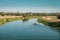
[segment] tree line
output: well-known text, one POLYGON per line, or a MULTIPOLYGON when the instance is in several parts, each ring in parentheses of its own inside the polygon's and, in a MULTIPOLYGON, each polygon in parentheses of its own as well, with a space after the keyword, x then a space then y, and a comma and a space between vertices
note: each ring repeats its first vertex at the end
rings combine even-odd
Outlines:
POLYGON ((16 13, 12 12, 0 12, 0 15, 3 16, 7 15, 16 16, 24 16, 22 15, 29 16, 55 16, 60 15, 60 13, 34 13, 30 12, 24 13, 14 12, 16 13))

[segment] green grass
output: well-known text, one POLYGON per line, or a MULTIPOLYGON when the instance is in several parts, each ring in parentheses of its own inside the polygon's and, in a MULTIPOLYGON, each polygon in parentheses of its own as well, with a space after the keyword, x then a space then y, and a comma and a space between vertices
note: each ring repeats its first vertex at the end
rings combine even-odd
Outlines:
POLYGON ((17 20, 22 20, 22 18, 18 17, 16 18, 10 18, 0 19, 0 25, 2 25, 8 22, 14 21, 17 20))
POLYGON ((39 22, 49 26, 59 27, 60 26, 60 22, 50 22, 40 19, 38 19, 39 22))

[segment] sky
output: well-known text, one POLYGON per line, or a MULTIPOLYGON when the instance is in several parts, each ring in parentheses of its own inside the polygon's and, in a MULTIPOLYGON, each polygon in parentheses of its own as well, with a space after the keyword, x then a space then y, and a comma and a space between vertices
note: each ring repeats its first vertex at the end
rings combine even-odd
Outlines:
POLYGON ((60 12, 60 0, 0 0, 0 12, 60 12))

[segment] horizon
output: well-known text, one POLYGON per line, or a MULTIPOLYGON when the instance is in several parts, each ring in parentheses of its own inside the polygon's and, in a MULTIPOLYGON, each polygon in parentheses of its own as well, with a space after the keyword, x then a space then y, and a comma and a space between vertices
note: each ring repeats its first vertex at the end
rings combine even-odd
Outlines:
POLYGON ((27 12, 40 13, 58 13, 56 12, 60 13, 60 7, 59 3, 60 5, 60 0, 0 0, 0 12, 19 12, 23 13, 27 12))

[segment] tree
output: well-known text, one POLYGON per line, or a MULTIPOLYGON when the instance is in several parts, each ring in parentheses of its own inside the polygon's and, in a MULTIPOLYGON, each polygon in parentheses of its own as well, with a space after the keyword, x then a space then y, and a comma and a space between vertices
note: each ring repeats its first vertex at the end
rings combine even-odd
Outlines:
POLYGON ((57 18, 60 19, 60 15, 58 15, 57 18))
POLYGON ((16 15, 19 16, 20 14, 18 11, 16 15))

